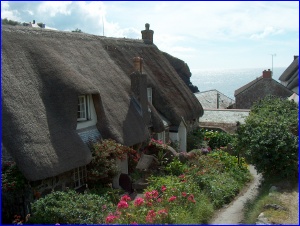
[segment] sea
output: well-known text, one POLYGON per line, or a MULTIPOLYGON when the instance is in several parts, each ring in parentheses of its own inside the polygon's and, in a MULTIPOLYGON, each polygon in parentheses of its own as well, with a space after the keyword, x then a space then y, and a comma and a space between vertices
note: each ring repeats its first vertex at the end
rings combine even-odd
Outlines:
MULTIPOLYGON (((254 80, 262 75, 263 70, 267 70, 264 68, 245 68, 243 69, 215 69, 209 70, 207 69, 203 70, 199 69, 191 70, 192 75, 190 79, 193 85, 197 86, 200 92, 211 90, 215 89, 228 97, 234 100, 234 92, 241 87, 254 80)), ((284 67, 273 67, 273 74, 272 78, 280 83, 279 78, 286 68, 284 67)))

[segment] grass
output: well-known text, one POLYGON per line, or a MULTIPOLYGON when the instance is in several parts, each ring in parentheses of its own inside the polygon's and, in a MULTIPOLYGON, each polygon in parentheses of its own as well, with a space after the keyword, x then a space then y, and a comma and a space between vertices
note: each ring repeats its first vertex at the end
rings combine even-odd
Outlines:
POLYGON ((298 181, 293 180, 287 181, 278 181, 277 182, 275 178, 263 181, 262 185, 260 189, 258 197, 252 201, 246 203, 245 207, 245 211, 244 224, 255 224, 260 213, 264 212, 265 216, 271 224, 298 224, 299 222, 298 213, 299 215, 299 202, 298 181), (281 206, 287 209, 287 210, 264 209, 265 204, 276 204, 281 206), (277 186, 279 189, 278 191, 269 193, 269 188, 273 185, 277 186))

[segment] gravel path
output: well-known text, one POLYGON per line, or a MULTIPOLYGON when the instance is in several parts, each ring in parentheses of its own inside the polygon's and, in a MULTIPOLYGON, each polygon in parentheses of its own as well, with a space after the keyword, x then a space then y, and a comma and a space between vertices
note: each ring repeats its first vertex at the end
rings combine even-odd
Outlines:
POLYGON ((250 172, 253 176, 253 179, 240 193, 230 204, 220 209, 215 215, 209 224, 226 224, 230 225, 235 224, 240 224, 243 219, 243 213, 244 205, 248 199, 250 200, 254 199, 257 196, 258 192, 258 187, 260 183, 261 175, 257 173, 255 169, 254 170, 254 166, 250 165, 249 168, 250 172))

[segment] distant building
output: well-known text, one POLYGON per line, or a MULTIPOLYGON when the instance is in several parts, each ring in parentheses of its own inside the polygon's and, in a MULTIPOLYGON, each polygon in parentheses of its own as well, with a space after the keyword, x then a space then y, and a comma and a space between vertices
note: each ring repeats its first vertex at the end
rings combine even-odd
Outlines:
POLYGON ((228 97, 222 93, 215 89, 214 89, 212 90, 211 90, 195 93, 196 98, 198 99, 204 109, 226 109, 230 107, 234 102, 234 100, 228 97))
POLYGON ((299 73, 299 66, 298 68, 299 62, 298 64, 299 59, 298 56, 294 56, 294 60, 293 61, 282 74, 279 78, 280 81, 282 85, 283 85, 298 95, 299 95, 299 91, 298 93, 299 87, 298 83, 299 73))
POLYGON ((259 77, 245 85, 235 91, 235 100, 236 104, 235 108, 240 109, 250 109, 254 102, 264 98, 269 95, 285 98, 286 98, 290 97, 293 93, 293 92, 283 85, 273 79, 272 78, 272 73, 269 68, 268 71, 264 70, 262 76, 259 77))

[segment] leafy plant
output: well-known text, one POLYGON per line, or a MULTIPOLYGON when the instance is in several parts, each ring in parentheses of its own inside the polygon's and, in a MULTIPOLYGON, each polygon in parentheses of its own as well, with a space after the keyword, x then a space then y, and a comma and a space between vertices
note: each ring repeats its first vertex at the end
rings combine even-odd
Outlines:
POLYGON ((213 213, 213 209, 207 197, 203 194, 201 194, 196 184, 184 178, 184 176, 179 177, 171 176, 166 177, 151 177, 149 180, 151 186, 147 188, 143 196, 138 198, 132 202, 129 196, 123 196, 117 206, 116 211, 109 214, 106 219, 106 223, 121 224, 163 224, 186 223, 206 223, 213 213))
POLYGON ((172 175, 177 176, 178 176, 184 173, 185 170, 188 166, 180 161, 178 157, 175 157, 165 168, 166 172, 172 175))
POLYGON ((253 164, 259 173, 262 173, 265 177, 269 177, 275 175, 282 178, 293 177, 298 177, 298 107, 294 102, 274 97, 269 96, 253 105, 250 114, 246 120, 244 125, 241 125, 237 132, 237 142, 236 146, 238 150, 246 156, 249 162, 253 164))
POLYGON ((232 199, 239 191, 243 186, 250 178, 250 174, 248 170, 244 159, 241 160, 242 164, 238 164, 237 157, 229 155, 228 153, 221 150, 215 150, 210 153, 206 155, 201 155, 197 158, 197 162, 186 171, 186 175, 189 175, 197 183, 199 187, 205 191, 207 195, 211 198, 214 207, 218 208, 225 204, 229 203, 232 199))
POLYGON ((203 146, 203 142, 205 134, 205 130, 201 128, 196 128, 196 129, 192 131, 187 134, 187 151, 190 151, 194 149, 199 149, 203 146))
POLYGON ((10 192, 17 193, 23 190, 25 187, 27 180, 19 170, 15 162, 13 162, 9 161, 11 162, 6 162, 2 164, 2 192, 10 192))
POLYGON ((29 223, 49 224, 53 224, 57 223, 62 224, 103 224, 106 215, 111 212, 113 207, 112 203, 108 201, 105 197, 101 197, 97 195, 93 194, 79 194, 72 190, 65 192, 53 192, 38 200, 32 203, 32 216, 30 219, 29 223))
POLYGON ((210 131, 206 130, 204 138, 205 142, 206 140, 208 145, 211 149, 214 149, 226 146, 233 141, 233 136, 229 134, 224 132, 214 131, 210 131))
POLYGON ((89 145, 92 152, 92 159, 91 163, 87 166, 88 172, 88 176, 89 184, 93 184, 102 183, 106 184, 112 182, 112 178, 118 174, 118 169, 116 163, 117 159, 123 160, 127 154, 128 160, 129 172, 132 172, 135 168, 138 161, 140 157, 138 153, 133 149, 120 144, 115 141, 110 139, 105 139, 107 140, 102 140, 95 143, 90 143, 89 145))

